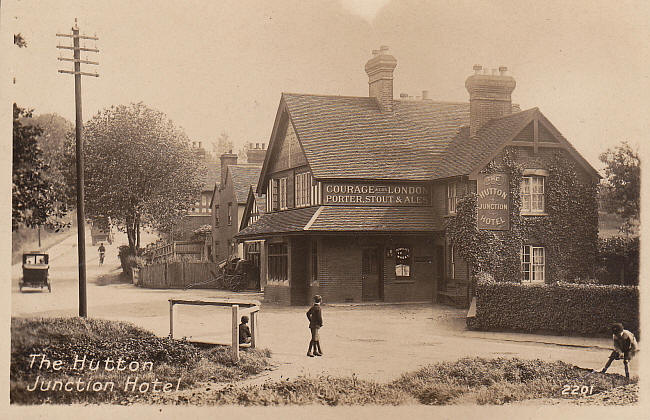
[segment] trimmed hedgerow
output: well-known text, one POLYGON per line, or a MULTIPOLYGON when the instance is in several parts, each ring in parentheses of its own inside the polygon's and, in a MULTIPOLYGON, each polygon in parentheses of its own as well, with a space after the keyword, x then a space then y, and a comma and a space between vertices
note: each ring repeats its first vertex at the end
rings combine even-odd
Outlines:
POLYGON ((484 330, 510 330, 526 332, 543 332, 564 334, 603 335, 610 334, 611 323, 619 322, 638 336, 639 332, 639 291, 637 286, 603 285, 562 283, 546 284, 524 284, 508 282, 479 281, 477 285, 476 316, 471 324, 472 328, 484 330))

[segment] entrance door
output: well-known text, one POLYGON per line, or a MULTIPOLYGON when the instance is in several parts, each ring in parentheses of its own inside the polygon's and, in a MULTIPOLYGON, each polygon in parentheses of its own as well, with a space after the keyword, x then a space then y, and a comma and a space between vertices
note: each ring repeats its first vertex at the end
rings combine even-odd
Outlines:
POLYGON ((371 301, 383 299, 383 282, 381 266, 381 255, 377 247, 372 248, 362 248, 362 301, 371 301))

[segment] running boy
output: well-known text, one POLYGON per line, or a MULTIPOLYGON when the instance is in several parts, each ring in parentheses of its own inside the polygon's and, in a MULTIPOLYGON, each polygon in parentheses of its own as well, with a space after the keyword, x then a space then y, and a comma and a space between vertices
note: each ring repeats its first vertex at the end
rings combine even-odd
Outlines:
POLYGON ((309 327, 311 331, 311 338, 308 351, 307 356, 311 357, 323 355, 319 341, 319 330, 323 325, 321 307, 320 305, 322 300, 320 294, 313 297, 314 303, 312 307, 308 310, 306 315, 309 320, 309 327), (311 353, 313 348, 313 354, 311 353))
POLYGON ((614 350, 611 354, 605 366, 601 371, 601 373, 605 373, 613 361, 623 359, 626 377, 629 379, 629 362, 638 350, 638 345, 634 335, 629 331, 624 329, 622 323, 614 323, 611 328, 613 336, 614 350))

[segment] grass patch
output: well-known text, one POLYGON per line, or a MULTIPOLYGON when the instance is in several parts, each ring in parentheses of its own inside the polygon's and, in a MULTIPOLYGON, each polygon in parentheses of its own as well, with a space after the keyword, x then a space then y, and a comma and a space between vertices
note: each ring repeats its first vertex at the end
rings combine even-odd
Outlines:
POLYGON ((11 331, 10 402, 22 404, 57 403, 118 403, 138 401, 147 401, 164 389, 167 383, 170 390, 189 388, 202 381, 224 382, 241 379, 260 373, 268 367, 269 350, 251 350, 242 352, 240 362, 235 364, 229 359, 229 348, 222 346, 201 348, 188 342, 156 337, 153 333, 128 323, 94 319, 70 318, 12 318, 11 331), (49 363, 45 362, 41 365, 42 357, 30 355, 44 355, 49 363), (135 386, 127 385, 127 380, 132 384, 135 379, 135 386), (82 368, 81 361, 85 356, 86 360, 82 368))
MULTIPOLYGON (((512 358, 485 359, 481 358, 464 358, 454 362, 444 362, 424 367, 414 372, 405 374, 390 383, 383 384, 351 377, 301 377, 292 381, 281 381, 255 386, 238 388, 233 386, 214 392, 209 401, 218 404, 268 405, 309 404, 342 405, 361 405, 370 404, 393 405, 418 403, 428 405, 443 405, 461 403, 488 404, 502 404, 536 398, 561 398, 564 385, 593 386, 593 395, 627 384, 626 379, 619 375, 592 374, 587 370, 561 362, 550 362, 512 358)), ((579 396, 565 396, 569 398, 579 398, 579 396)))

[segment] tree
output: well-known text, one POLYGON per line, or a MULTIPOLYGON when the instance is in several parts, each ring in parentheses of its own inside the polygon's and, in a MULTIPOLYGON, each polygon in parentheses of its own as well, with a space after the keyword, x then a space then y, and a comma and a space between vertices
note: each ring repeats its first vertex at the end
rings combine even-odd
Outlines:
POLYGON ((217 140, 212 142, 212 147, 215 158, 219 158, 222 154, 232 152, 233 146, 233 142, 229 139, 229 135, 224 131, 223 131, 217 140))
POLYGON ((606 178, 601 190, 601 198, 606 211, 619 215, 624 221, 621 231, 625 233, 631 233, 639 221, 640 199, 640 162, 638 150, 632 148, 628 143, 624 141, 613 149, 609 149, 600 155, 600 160, 606 165, 605 170, 606 178))
POLYGON ((48 177, 48 164, 44 161, 42 150, 38 144, 38 138, 43 132, 42 128, 37 125, 25 125, 20 121, 32 117, 32 111, 24 109, 13 103, 13 164, 12 187, 12 231, 16 231, 22 225, 32 228, 42 226, 57 230, 68 225, 59 220, 67 213, 67 208, 64 202, 64 189, 62 184, 56 180, 48 177))
MULTIPOLYGON (((64 183, 66 181, 63 174, 66 170, 67 163, 64 159, 65 153, 65 145, 67 137, 74 136, 74 124, 56 113, 48 114, 35 115, 33 118, 24 118, 20 121, 25 125, 35 125, 41 127, 41 133, 37 139, 39 145, 43 153, 43 159, 48 167, 47 173, 48 177, 60 183, 64 183)), ((70 198, 74 201, 74 196, 70 198)))
MULTIPOLYGON (((197 156, 184 132, 176 127, 163 113, 152 109, 141 103, 127 105, 113 106, 96 114, 84 127, 85 191, 85 203, 88 216, 95 219, 110 219, 111 223, 127 233, 130 250, 134 255, 139 245, 140 227, 149 226, 161 231, 168 231, 193 205, 199 195, 205 175, 205 168, 197 156)), ((73 148, 68 145, 68 155, 72 155, 73 148)))

